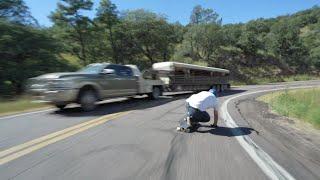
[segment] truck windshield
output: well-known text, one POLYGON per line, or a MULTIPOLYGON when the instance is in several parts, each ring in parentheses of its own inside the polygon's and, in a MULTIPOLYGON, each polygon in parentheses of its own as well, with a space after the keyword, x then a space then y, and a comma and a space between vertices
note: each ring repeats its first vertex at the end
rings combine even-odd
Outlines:
POLYGON ((89 65, 78 71, 79 72, 81 72, 91 74, 97 74, 99 73, 104 69, 105 65, 99 64, 92 64, 90 65, 89 65))

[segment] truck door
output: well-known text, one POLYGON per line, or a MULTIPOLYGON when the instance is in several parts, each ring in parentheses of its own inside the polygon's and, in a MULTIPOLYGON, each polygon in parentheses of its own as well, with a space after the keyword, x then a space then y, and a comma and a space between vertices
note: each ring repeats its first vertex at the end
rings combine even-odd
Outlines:
POLYGON ((101 73, 99 77, 99 83, 101 87, 101 96, 104 98, 109 97, 120 96, 121 94, 121 92, 119 92, 120 87, 120 83, 117 79, 116 68, 111 65, 109 65, 103 69, 110 69, 114 70, 114 73, 112 74, 105 74, 101 73))
POLYGON ((123 88, 125 95, 133 95, 138 93, 138 77, 135 77, 133 72, 131 68, 126 66, 119 66, 119 77, 122 82, 121 87, 123 88))
POLYGON ((108 79, 110 86, 105 90, 106 94, 109 94, 109 96, 120 96, 133 95, 137 93, 137 80, 135 76, 134 78, 131 68, 124 66, 111 64, 106 67, 106 69, 112 69, 116 72, 115 73, 111 79, 108 79))

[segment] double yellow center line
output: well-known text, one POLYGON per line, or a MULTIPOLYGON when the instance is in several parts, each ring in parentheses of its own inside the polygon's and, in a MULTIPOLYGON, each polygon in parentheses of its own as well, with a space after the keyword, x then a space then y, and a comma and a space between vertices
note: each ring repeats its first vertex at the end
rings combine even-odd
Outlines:
POLYGON ((127 112, 122 112, 106 115, 99 118, 84 122, 74 126, 55 132, 41 137, 27 142, 10 148, 2 151, 0 151, 0 165, 2 165, 13 160, 25 155, 42 148, 47 146, 51 144, 84 131, 88 129, 99 125, 104 123, 108 121, 130 113, 130 111, 125 111, 127 112))

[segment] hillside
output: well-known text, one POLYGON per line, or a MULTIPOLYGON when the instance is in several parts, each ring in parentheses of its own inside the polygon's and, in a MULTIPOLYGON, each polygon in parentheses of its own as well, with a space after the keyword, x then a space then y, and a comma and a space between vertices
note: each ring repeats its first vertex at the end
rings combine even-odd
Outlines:
POLYGON ((242 24, 229 24, 221 26, 218 30, 212 31, 210 25, 206 24, 201 24, 194 27, 187 26, 188 30, 185 34, 182 45, 179 45, 175 53, 175 59, 187 62, 195 61, 200 58, 209 65, 230 69, 235 80, 250 83, 259 83, 258 80, 269 81, 281 81, 287 79, 284 77, 299 74, 309 74, 318 75, 320 66, 320 7, 314 7, 314 8, 288 15, 270 19, 258 19, 242 24), (191 38, 201 36, 205 38, 198 41, 191 38), (193 43, 193 47, 187 45, 193 43), (205 53, 209 53, 204 56, 205 53))
POLYGON ((136 64, 141 68, 149 68, 154 62, 169 61, 177 61, 218 67, 230 69, 233 82, 250 84, 263 83, 273 81, 282 81, 296 75, 300 78, 305 79, 319 75, 320 61, 320 8, 316 7, 289 15, 268 19, 259 19, 244 23, 222 25, 223 18, 212 9, 195 6, 190 15, 190 22, 186 26, 179 23, 169 23, 166 17, 144 9, 130 10, 119 12, 115 4, 108 0, 101 0, 97 9, 93 9, 93 4, 92 0, 76 1, 68 1, 64 4, 60 4, 50 16, 53 26, 48 28, 40 27, 32 16, 23 0, 19 1, 0 1, 0 59, 1 63, 0 72, 0 95, 13 95, 22 93, 27 79, 44 73, 75 70, 90 63, 107 61, 122 64, 136 64), (96 16, 92 18, 87 17, 83 11, 95 11, 96 16))

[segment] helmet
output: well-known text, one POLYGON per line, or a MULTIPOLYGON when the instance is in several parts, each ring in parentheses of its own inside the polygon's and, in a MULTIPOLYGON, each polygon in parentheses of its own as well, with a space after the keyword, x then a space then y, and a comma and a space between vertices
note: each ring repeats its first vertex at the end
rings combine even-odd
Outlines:
POLYGON ((208 91, 210 92, 216 96, 217 96, 217 92, 215 88, 212 88, 208 91))

